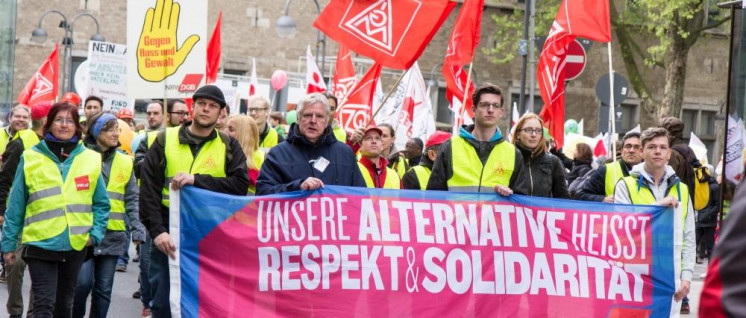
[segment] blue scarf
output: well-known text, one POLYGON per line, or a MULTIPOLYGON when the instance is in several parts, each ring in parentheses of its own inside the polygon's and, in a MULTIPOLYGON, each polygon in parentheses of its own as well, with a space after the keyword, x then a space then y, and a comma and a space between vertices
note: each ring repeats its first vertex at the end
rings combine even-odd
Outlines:
POLYGON ((45 139, 48 140, 56 142, 65 143, 77 143, 78 141, 78 137, 77 135, 73 135, 73 136, 71 139, 67 140, 61 140, 52 135, 50 132, 47 132, 44 136, 45 139))

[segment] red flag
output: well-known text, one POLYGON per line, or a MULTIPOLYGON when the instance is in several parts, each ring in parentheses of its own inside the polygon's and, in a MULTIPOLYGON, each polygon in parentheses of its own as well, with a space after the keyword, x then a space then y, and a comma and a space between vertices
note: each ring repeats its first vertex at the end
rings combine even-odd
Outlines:
POLYGON ((452 64, 462 65, 470 63, 473 59, 474 53, 479 42, 480 36, 480 28, 481 20, 484 4, 484 0, 465 0, 463 3, 452 31, 446 55, 451 61, 452 64))
POLYGON ((376 1, 364 0, 331 0, 314 23, 314 26, 339 43, 343 44, 357 53, 371 58, 383 66, 395 69, 406 70, 415 62, 454 7, 456 2, 444 0, 380 0, 376 1))
POLYGON ((221 31, 222 11, 221 11, 215 26, 214 30, 207 47, 206 79, 206 84, 210 84, 215 82, 216 80, 220 63, 221 53, 221 31))
POLYGON ((322 93, 326 91, 326 85, 324 81, 323 77, 318 67, 315 62, 315 58, 312 55, 309 44, 307 47, 307 72, 306 76, 307 88, 307 94, 319 92, 322 93))
POLYGON ((376 85, 380 76, 382 66, 375 62, 363 77, 351 91, 345 103, 340 106, 336 112, 338 121, 345 130, 351 132, 358 128, 363 127, 369 122, 372 116, 373 101, 376 85))
MULTIPOLYGON (((472 101, 470 97, 474 90, 474 86, 473 81, 469 80, 469 85, 467 90, 465 87, 468 75, 465 69, 460 65, 451 64, 449 57, 447 56, 443 64, 442 70, 446 84, 446 97, 449 102, 451 102, 451 110, 458 113, 456 117, 460 118, 462 113, 465 113, 465 116, 469 118, 473 118, 472 101), (458 105, 452 102, 455 98, 458 102, 458 105), (467 96, 464 104, 464 95, 467 96), (461 110, 465 108, 465 112, 461 110)), ((461 123, 460 121, 454 127, 460 127, 461 123)))
POLYGON ((256 94, 256 92, 258 85, 256 71, 255 59, 253 57, 252 59, 252 63, 253 61, 249 87, 249 94, 248 96, 250 97, 256 94))
POLYGON ((606 148, 603 141, 603 137, 599 139, 594 148, 594 156, 597 157, 606 156, 607 154, 606 148))
POLYGON ((350 92, 357 82, 356 74, 352 58, 352 52, 342 44, 340 44, 337 59, 335 73, 333 79, 333 91, 339 102, 343 104, 350 92))
POLYGON ((611 41, 608 1, 598 0, 563 0, 548 36, 539 59, 537 69, 537 82, 545 105, 540 114, 549 129, 549 133, 555 138, 557 150, 562 148, 564 141, 564 106, 565 60, 570 43, 578 36, 601 42, 607 42, 611 41))
POLYGON ((58 45, 55 45, 55 48, 49 56, 33 76, 27 83, 17 99, 19 103, 32 106, 40 102, 49 102, 53 103, 56 99, 58 92, 59 62, 58 45))

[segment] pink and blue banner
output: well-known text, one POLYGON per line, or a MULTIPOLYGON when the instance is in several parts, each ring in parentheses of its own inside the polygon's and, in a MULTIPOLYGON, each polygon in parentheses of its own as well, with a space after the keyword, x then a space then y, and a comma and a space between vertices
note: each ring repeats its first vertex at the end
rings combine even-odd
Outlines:
POLYGON ((381 190, 330 186, 316 192, 297 192, 259 197, 239 197, 218 194, 191 187, 182 190, 171 212, 171 232, 178 248, 177 259, 171 263, 171 296, 174 315, 185 317, 287 317, 310 316, 337 317, 599 317, 668 317, 676 280, 673 258, 673 212, 662 207, 620 205, 518 196, 502 197, 495 194, 474 194, 433 191, 381 190))

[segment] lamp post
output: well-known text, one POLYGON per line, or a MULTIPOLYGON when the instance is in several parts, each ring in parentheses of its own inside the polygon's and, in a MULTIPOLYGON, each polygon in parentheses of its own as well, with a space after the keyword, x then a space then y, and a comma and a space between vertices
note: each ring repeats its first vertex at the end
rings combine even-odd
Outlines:
MULTIPOLYGON (((275 27, 276 33, 282 37, 288 37, 293 35, 296 28, 296 24, 293 18, 289 16, 289 7, 292 0, 287 0, 284 9, 284 15, 279 18, 276 22, 275 27)), ((319 63, 319 59, 321 59, 320 67, 320 71, 323 77, 325 65, 326 40, 326 36, 317 29, 316 32, 317 37, 315 46, 316 50, 315 57, 317 66, 319 63), (319 46, 321 46, 322 53, 319 55, 319 46)), ((321 13, 321 9, 318 0, 314 0, 319 16, 321 13)))
POLYGON ((47 10, 40 18, 38 27, 32 31, 32 35, 31 40, 38 43, 41 43, 45 41, 47 37, 47 32, 42 26, 43 20, 48 14, 53 13, 60 15, 64 19, 60 22, 59 27, 65 29, 65 34, 62 40, 62 44, 64 48, 63 71, 63 93, 70 90, 70 75, 72 64, 72 58, 71 54, 73 41, 73 33, 75 22, 81 17, 85 16, 89 17, 95 22, 96 28, 96 33, 91 36, 90 41, 105 41, 105 39, 99 32, 99 24, 96 18, 91 14, 83 12, 74 16, 70 23, 65 15, 58 10, 47 10))

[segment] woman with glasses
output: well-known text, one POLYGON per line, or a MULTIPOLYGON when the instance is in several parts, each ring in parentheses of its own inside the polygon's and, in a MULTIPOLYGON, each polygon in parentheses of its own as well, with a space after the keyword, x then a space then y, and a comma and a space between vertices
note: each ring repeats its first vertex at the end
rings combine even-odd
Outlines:
POLYGON ((139 222, 138 207, 138 187, 133 172, 133 159, 118 149, 120 132, 119 123, 114 115, 107 113, 98 113, 89 119, 89 123, 84 141, 88 148, 100 154, 102 161, 102 175, 109 197, 111 208, 104 238, 96 248, 89 247, 89 259, 83 264, 78 277, 75 292, 73 311, 73 317, 85 317, 88 295, 92 294, 90 305, 90 317, 106 317, 110 304, 116 266, 118 257, 123 254, 128 246, 125 219, 125 212, 132 226, 132 241, 139 245, 145 241, 145 227, 139 222))
POLYGON ((529 179, 529 189, 528 194, 532 196, 560 198, 569 198, 569 194, 565 176, 565 170, 562 164, 558 158, 548 152, 547 145, 543 132, 543 122, 540 117, 532 113, 528 113, 521 117, 512 136, 512 140, 523 156, 524 162, 524 168, 528 171, 529 179))
POLYGON ((1 248, 6 263, 15 263, 15 251, 19 236, 23 245, 22 255, 27 264, 32 283, 31 287, 34 297, 32 305, 34 316, 45 317, 71 317, 74 292, 78 275, 86 255, 86 246, 98 246, 104 237, 109 216, 110 206, 105 183, 101 174, 101 154, 86 148, 80 141, 83 128, 79 125, 79 116, 76 107, 66 102, 56 104, 50 109, 44 129, 44 140, 25 152, 19 163, 7 206, 5 223, 2 230, 1 248))

